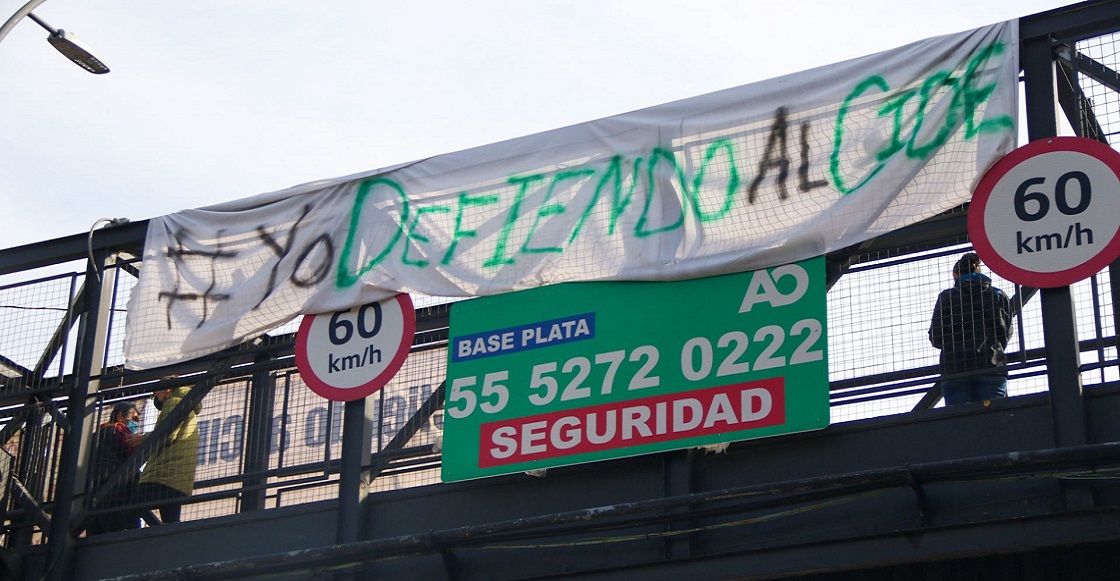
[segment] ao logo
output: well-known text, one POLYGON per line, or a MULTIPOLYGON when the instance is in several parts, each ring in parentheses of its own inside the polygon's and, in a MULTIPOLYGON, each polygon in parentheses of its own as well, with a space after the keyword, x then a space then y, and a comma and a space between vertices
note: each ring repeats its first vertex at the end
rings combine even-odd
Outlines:
POLYGON ((789 264, 766 270, 760 270, 755 272, 749 284, 739 311, 741 313, 749 312, 755 304, 768 303, 773 307, 787 306, 794 303, 804 296, 809 286, 809 275, 801 266, 794 264, 789 264), (792 277, 795 285, 789 294, 781 292, 778 287, 778 281, 787 277, 792 277))

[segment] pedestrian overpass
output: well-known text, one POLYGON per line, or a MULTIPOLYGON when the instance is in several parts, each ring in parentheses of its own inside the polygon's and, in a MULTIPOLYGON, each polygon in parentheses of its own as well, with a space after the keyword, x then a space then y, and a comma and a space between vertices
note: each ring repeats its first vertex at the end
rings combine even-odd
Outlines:
MULTIPOLYGON (((1120 313, 1120 265, 1115 263, 1075 285, 1040 290, 997 280, 1015 304, 1015 332, 1008 350, 1010 398, 951 407, 941 405, 937 354, 925 336, 937 291, 951 284, 947 267, 970 248, 967 206, 826 255, 830 426, 821 430, 454 482, 440 482, 450 301, 418 301, 412 351, 391 386, 363 400, 333 403, 309 391, 295 366, 296 325, 284 325, 251 342, 171 366, 135 372, 123 366, 124 319, 142 262, 147 220, 0 251, 0 430, 1 556, 6 578, 98 580, 325 579, 797 579, 820 580, 928 578, 1101 579, 1114 577, 1120 562, 1120 313), (183 504, 183 521, 95 535, 85 533, 91 517, 140 507, 103 505, 110 492, 88 482, 96 447, 92 434, 116 401, 146 402, 153 390, 189 385, 191 403, 200 403, 195 491, 183 504)), ((1020 19, 1019 32, 1026 128, 1031 140, 1057 135, 1062 127, 1110 145, 1120 129, 1120 1, 1096 0, 1020 19)), ((153 430, 154 410, 145 409, 145 430, 153 430)))

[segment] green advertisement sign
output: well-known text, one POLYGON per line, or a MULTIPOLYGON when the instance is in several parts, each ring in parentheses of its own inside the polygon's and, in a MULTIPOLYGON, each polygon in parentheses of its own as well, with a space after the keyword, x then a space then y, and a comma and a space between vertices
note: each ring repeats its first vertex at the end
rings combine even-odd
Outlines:
POLYGON ((451 310, 444 427, 442 479, 452 481, 825 428, 829 422, 824 259, 820 258, 758 271, 676 282, 590 282, 561 284, 457 303, 451 310))

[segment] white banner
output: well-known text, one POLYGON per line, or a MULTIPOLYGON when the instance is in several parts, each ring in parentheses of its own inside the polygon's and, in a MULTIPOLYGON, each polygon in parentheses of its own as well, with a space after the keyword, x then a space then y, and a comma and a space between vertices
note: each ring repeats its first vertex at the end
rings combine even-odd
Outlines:
POLYGON ((968 201, 973 184, 987 168, 1016 145, 1018 24, 1014 21, 926 40, 879 54, 578 125, 392 167, 150 220, 140 279, 130 298, 125 352, 130 368, 148 368, 193 358, 244 342, 299 315, 335 311, 402 292, 439 296, 488 295, 561 282, 587 280, 675 280, 757 269, 820 255, 923 220, 968 201))

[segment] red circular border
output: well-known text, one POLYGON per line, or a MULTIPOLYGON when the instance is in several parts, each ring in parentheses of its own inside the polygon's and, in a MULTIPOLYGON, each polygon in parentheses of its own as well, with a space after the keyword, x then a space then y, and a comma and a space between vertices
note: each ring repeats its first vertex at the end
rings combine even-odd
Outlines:
POLYGON ((328 314, 304 315, 297 332, 295 354, 297 367, 305 384, 315 393, 333 401, 353 401, 367 397, 385 386, 400 369, 409 353, 415 332, 415 310, 410 295, 402 292, 394 297, 402 311, 403 327, 402 337, 397 350, 385 370, 369 382, 353 388, 339 388, 331 386, 314 374, 307 355, 307 342, 311 326, 316 317, 330 315, 328 314))
POLYGON ((968 221, 968 232, 975 250, 982 260, 990 269, 1009 281, 1023 285, 1040 288, 1053 288, 1065 286, 1090 277, 1108 265, 1120 255, 1120 230, 1095 256, 1081 264, 1056 272, 1037 272, 1027 270, 1012 264, 996 252, 984 228, 984 215, 988 201, 995 186, 1009 171, 1029 159, 1042 154, 1059 151, 1070 151, 1085 154, 1099 160, 1111 169, 1120 181, 1120 154, 1107 145, 1097 141, 1080 137, 1053 137, 1034 141, 1011 152, 996 162, 983 176, 975 188, 969 210, 968 221))

